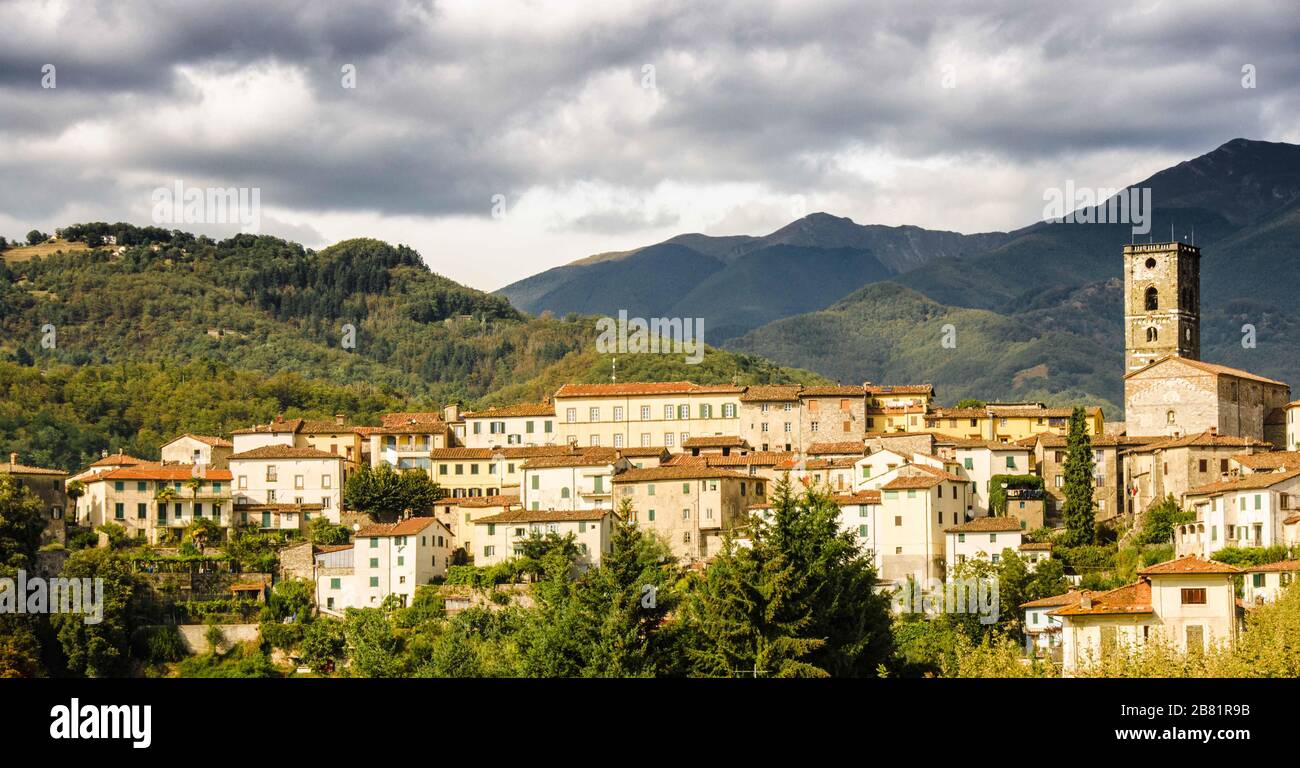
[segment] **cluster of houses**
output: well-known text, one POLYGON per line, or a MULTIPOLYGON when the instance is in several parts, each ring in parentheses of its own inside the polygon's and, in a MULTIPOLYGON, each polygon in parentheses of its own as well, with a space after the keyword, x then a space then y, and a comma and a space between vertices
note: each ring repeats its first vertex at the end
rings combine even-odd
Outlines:
MULTIPOLYGON (((840 508, 840 524, 873 559, 882 582, 943 579, 965 560, 1016 552, 1032 566, 1052 556, 1051 545, 1027 534, 1059 523, 1071 409, 1026 402, 939 408, 931 385, 706 385, 682 381, 563 385, 547 400, 464 412, 455 404, 436 412, 389 413, 374 425, 354 425, 342 414, 324 421, 283 418, 221 436, 183 434, 162 447, 158 461, 112 453, 74 474, 23 466, 12 454, 6 471, 44 495, 54 530, 65 517, 91 527, 110 522, 150 543, 165 543, 195 520, 208 519, 221 528, 249 524, 265 530, 301 531, 318 517, 352 529, 351 544, 309 548, 297 572, 315 579, 321 611, 376 605, 392 594, 409 603, 417 586, 441 577, 454 559, 490 566, 515 556, 534 534, 572 535, 585 565, 596 566, 609 548, 617 509, 629 500, 636 524, 660 536, 683 563, 702 564, 771 513, 773 488, 780 479, 826 492, 840 508), (382 524, 344 508, 342 490, 349 472, 379 464, 427 473, 445 492, 433 509, 382 524), (71 500, 63 490, 74 479, 81 493, 71 500)), ((1182 243, 1125 246, 1126 330, 1125 421, 1107 422, 1100 407, 1086 408, 1085 427, 1092 441, 1095 511, 1099 520, 1132 519, 1171 496, 1197 516, 1174 533, 1177 560, 1142 570, 1137 583, 1107 593, 1074 592, 1024 606, 1031 647, 1063 650, 1067 666, 1123 640, 1150 636, 1153 627, 1173 627, 1186 648, 1234 636, 1238 606, 1231 583, 1243 573, 1208 559, 1221 548, 1300 544, 1300 406, 1285 383, 1199 360, 1199 250, 1182 243)), ((1247 572, 1247 605, 1270 600, 1294 575, 1293 563, 1247 572)))

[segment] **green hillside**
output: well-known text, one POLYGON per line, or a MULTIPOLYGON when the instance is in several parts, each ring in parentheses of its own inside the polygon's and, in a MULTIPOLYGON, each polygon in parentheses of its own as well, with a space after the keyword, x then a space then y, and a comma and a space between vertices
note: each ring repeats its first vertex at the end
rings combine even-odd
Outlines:
MULTIPOLYGON (((0 360, 6 397, 0 411, 0 450, 17 451, 32 462, 73 468, 104 449, 126 448, 149 457, 164 439, 182 431, 225 432, 281 413, 324 418, 341 411, 363 421, 386 409, 437 408, 450 400, 476 405, 540 398, 566 381, 606 381, 612 361, 596 353, 594 317, 527 317, 502 298, 468 288, 430 271, 415 250, 368 239, 349 240, 316 252, 277 238, 244 234, 220 242, 183 233, 119 225, 90 224, 67 227, 60 234, 94 248, 43 256, 0 267, 0 360), (355 346, 346 345, 346 325, 355 327, 355 346), (114 236, 118 245, 102 246, 104 235, 114 236)), ((708 349, 702 365, 687 365, 680 354, 620 357, 620 379, 691 379, 704 383, 820 380, 813 374, 780 368, 751 356, 708 349)))

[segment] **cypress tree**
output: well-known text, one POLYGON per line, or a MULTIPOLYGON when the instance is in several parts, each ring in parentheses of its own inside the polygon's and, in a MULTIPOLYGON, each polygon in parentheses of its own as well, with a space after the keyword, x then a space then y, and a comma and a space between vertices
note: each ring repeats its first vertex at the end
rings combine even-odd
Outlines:
POLYGON ((1086 413, 1082 407, 1075 407, 1071 415, 1067 443, 1067 454, 1064 469, 1064 518, 1070 543, 1075 546, 1095 543, 1094 485, 1092 444, 1086 428, 1086 413))

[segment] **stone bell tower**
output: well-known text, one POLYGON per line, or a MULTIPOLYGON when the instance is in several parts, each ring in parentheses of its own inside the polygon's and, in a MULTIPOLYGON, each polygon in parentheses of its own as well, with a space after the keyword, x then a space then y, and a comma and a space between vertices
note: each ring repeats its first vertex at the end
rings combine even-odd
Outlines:
POLYGON ((1173 355, 1200 360, 1199 248, 1182 242, 1124 245, 1125 374, 1138 370, 1163 357, 1173 355))

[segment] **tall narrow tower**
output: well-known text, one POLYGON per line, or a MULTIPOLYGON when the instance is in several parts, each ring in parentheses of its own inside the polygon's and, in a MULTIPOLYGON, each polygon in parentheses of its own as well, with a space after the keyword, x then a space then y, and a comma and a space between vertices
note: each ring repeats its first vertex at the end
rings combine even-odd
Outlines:
POLYGON ((1125 342, 1126 348, 1125 373, 1132 373, 1169 354, 1199 360, 1200 342, 1199 247, 1179 242, 1124 245, 1125 342))

